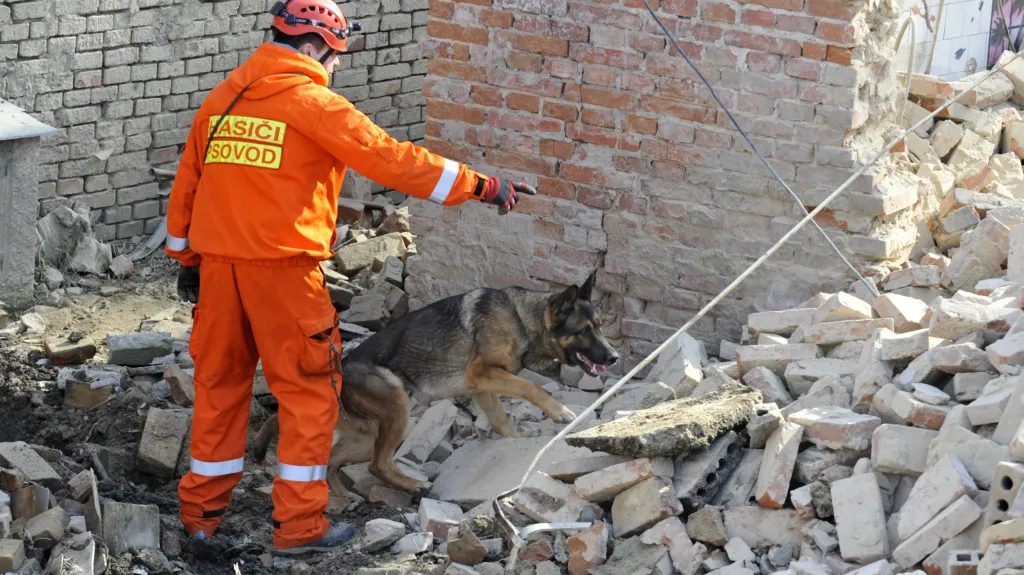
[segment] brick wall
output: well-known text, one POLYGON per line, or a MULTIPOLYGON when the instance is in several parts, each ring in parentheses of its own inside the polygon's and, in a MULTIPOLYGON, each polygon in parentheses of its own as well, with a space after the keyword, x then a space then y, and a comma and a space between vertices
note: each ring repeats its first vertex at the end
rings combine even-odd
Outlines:
MULTIPOLYGON (((634 361, 650 352, 780 238, 803 214, 763 166, 683 59, 677 56, 640 0, 429 0, 426 146, 489 174, 512 177, 538 185, 540 196, 523 200, 517 212, 503 218, 476 205, 444 210, 420 201, 411 208, 421 256, 411 261, 407 287, 416 305, 472 287, 517 284, 541 287, 580 282, 596 268, 609 330, 634 361)), ((650 1, 776 170, 810 208, 850 176, 856 162, 877 150, 894 127, 890 122, 898 92, 891 60, 897 8, 891 2, 831 0, 660 0, 650 1)), ((816 292, 846 288, 853 279, 813 227, 803 230, 691 331, 715 350, 721 337, 737 341, 747 312, 798 304, 816 292)), ((880 257, 900 259, 912 246, 919 183, 889 168, 863 175, 819 220, 836 243, 862 265, 880 257)))
MULTIPOLYGON (((169 184, 158 182, 149 172, 150 167, 174 169, 193 116, 206 94, 268 36, 270 0, 0 0, 0 96, 18 105, 38 119, 59 129, 59 134, 43 139, 39 192, 41 214, 47 212, 57 196, 81 198, 94 208, 96 234, 104 241, 153 233, 165 212, 169 184)), ((425 37, 427 0, 371 0, 341 5, 346 15, 361 22, 364 31, 349 41, 350 53, 342 56, 340 69, 333 78, 331 86, 399 140, 421 141, 424 133, 422 83, 427 65, 420 53, 420 40, 425 37)), ((357 176, 348 179, 353 193, 367 193, 371 185, 357 176)))

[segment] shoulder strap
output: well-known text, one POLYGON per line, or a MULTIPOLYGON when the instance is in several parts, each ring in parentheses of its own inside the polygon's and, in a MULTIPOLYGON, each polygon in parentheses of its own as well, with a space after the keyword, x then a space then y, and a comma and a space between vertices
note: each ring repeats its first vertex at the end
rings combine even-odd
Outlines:
MULTIPOLYGON (((204 153, 202 157, 203 164, 205 164, 211 143, 215 136, 219 127, 228 114, 248 88, 252 86, 255 82, 277 74, 269 74, 258 78, 243 87, 220 116, 214 127, 210 132, 204 153)), ((292 71, 280 72, 284 74, 306 76, 302 72, 292 71)))

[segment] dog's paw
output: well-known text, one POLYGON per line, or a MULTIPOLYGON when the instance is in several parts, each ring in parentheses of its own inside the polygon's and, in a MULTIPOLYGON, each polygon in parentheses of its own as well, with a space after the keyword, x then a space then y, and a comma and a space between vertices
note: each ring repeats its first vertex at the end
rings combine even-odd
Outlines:
POLYGON ((559 423, 563 423, 567 424, 571 422, 576 418, 576 414, 565 406, 559 406, 559 409, 551 415, 552 420, 559 423))

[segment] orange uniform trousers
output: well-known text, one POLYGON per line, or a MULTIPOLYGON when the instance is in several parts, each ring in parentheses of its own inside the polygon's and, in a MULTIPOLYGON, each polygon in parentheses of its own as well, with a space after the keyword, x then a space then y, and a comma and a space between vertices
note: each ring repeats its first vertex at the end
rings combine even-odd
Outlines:
POLYGON ((275 547, 284 549, 303 545, 320 539, 330 525, 323 513, 328 503, 327 466, 339 409, 341 339, 323 273, 315 259, 303 255, 286 260, 238 262, 205 255, 200 268, 200 298, 193 310, 193 328, 189 349, 194 360, 196 393, 191 438, 191 470, 179 481, 180 516, 188 534, 213 535, 231 501, 231 492, 242 476, 254 375, 260 357, 270 390, 279 402, 278 470, 272 490, 275 547))

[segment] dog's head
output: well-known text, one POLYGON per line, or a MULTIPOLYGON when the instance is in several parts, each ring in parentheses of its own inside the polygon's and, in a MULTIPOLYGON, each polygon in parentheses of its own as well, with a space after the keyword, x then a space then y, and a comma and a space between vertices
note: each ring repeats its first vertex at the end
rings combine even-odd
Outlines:
POLYGON ((570 285, 565 291, 551 296, 548 302, 548 323, 551 333, 561 355, 560 359, 564 364, 578 366, 593 377, 602 373, 619 359, 619 355, 612 347, 601 332, 601 322, 595 307, 590 301, 596 275, 594 271, 581 286, 570 285))

